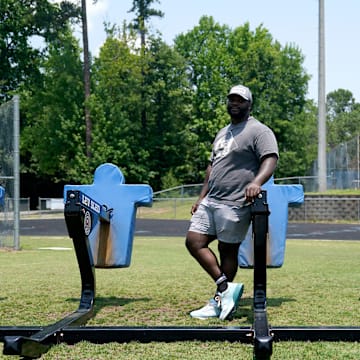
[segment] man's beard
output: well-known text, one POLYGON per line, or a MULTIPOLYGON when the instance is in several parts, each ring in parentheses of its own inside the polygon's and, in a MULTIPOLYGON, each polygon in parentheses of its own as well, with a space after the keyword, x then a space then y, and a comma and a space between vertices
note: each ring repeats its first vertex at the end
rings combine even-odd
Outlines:
POLYGON ((230 116, 234 119, 240 120, 244 120, 249 114, 249 109, 250 111, 248 104, 244 105, 240 105, 236 106, 230 105, 227 106, 227 110, 230 116))

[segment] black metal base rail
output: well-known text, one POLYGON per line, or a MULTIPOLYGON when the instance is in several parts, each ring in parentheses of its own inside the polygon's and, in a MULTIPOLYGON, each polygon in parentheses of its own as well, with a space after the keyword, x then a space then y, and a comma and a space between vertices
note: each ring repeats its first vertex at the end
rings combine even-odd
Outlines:
MULTIPOLYGON (((250 327, 176 327, 169 326, 159 327, 100 326, 72 326, 70 327, 65 327, 54 333, 52 337, 48 340, 50 344, 66 343, 71 345, 81 341, 88 341, 94 343, 121 342, 137 341, 145 343, 154 341, 163 342, 188 341, 194 340, 205 341, 223 341, 247 343, 252 344, 254 339, 254 329, 250 327)), ((313 327, 290 326, 286 327, 271 327, 270 332, 274 342, 285 341, 311 341, 315 342, 319 341, 336 342, 360 342, 360 327, 343 327, 327 326, 313 327)), ((0 341, 4 343, 4 338, 8 336, 21 337, 29 337, 45 329, 39 326, 0 326, 0 341)))

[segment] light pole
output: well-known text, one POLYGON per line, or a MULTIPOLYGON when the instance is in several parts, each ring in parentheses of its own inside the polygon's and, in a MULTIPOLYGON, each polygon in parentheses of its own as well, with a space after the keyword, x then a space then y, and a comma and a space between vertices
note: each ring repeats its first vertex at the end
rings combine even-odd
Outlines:
POLYGON ((325 47, 324 32, 324 0, 319 0, 319 57, 318 80, 318 188, 319 192, 323 192, 327 190, 327 181, 326 177, 327 173, 326 154, 326 115, 325 92, 325 47))

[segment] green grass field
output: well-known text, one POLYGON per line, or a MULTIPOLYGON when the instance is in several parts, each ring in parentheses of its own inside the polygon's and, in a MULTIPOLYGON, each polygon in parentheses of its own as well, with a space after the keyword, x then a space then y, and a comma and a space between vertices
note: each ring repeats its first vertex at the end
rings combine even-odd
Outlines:
MULTIPOLYGON (((253 270, 239 269, 236 281, 245 283, 245 292, 233 320, 224 322, 217 319, 206 321, 191 319, 188 314, 192 309, 202 306, 213 293, 215 285, 186 251, 183 238, 157 238, 135 237, 131 267, 123 269, 96 269, 97 292, 94 317, 87 324, 94 326, 208 326, 251 326, 253 319, 252 310, 253 270)), ((360 241, 318 241, 290 240, 287 244, 285 264, 281 269, 268 269, 268 321, 274 326, 360 326, 360 273, 359 269, 360 241)), ((59 237, 54 238, 22 237, 21 242, 22 250, 17 252, 1 250, 0 255, 1 287, 0 300, 1 326, 18 325, 45 325, 56 321, 78 308, 80 292, 80 278, 71 239, 59 237), (45 249, 49 247, 72 248, 57 251, 45 249)), ((99 345, 83 342, 70 346, 63 344, 52 347, 48 353, 43 355, 42 359, 205 359, 253 359, 252 346, 248 344, 220 342, 195 342, 155 343, 143 344, 135 342, 124 344, 113 343, 99 345)), ((360 359, 360 344, 349 342, 275 342, 272 360, 360 359)), ((13 357, 0 355, 0 359, 12 359, 13 357)))

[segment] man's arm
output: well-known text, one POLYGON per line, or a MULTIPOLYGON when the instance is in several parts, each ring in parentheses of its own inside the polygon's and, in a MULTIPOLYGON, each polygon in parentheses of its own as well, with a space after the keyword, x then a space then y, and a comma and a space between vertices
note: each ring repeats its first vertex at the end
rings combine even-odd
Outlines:
POLYGON ((212 168, 211 164, 209 164, 206 170, 204 182, 198 199, 196 203, 194 204, 193 205, 191 209, 191 214, 194 214, 196 211, 203 198, 207 195, 208 191, 208 182, 210 174, 212 168))
POLYGON ((261 187, 273 174, 276 168, 278 159, 277 155, 271 154, 265 157, 264 157, 260 165, 259 171, 253 181, 246 186, 245 192, 246 200, 250 202, 261 192, 261 187))

